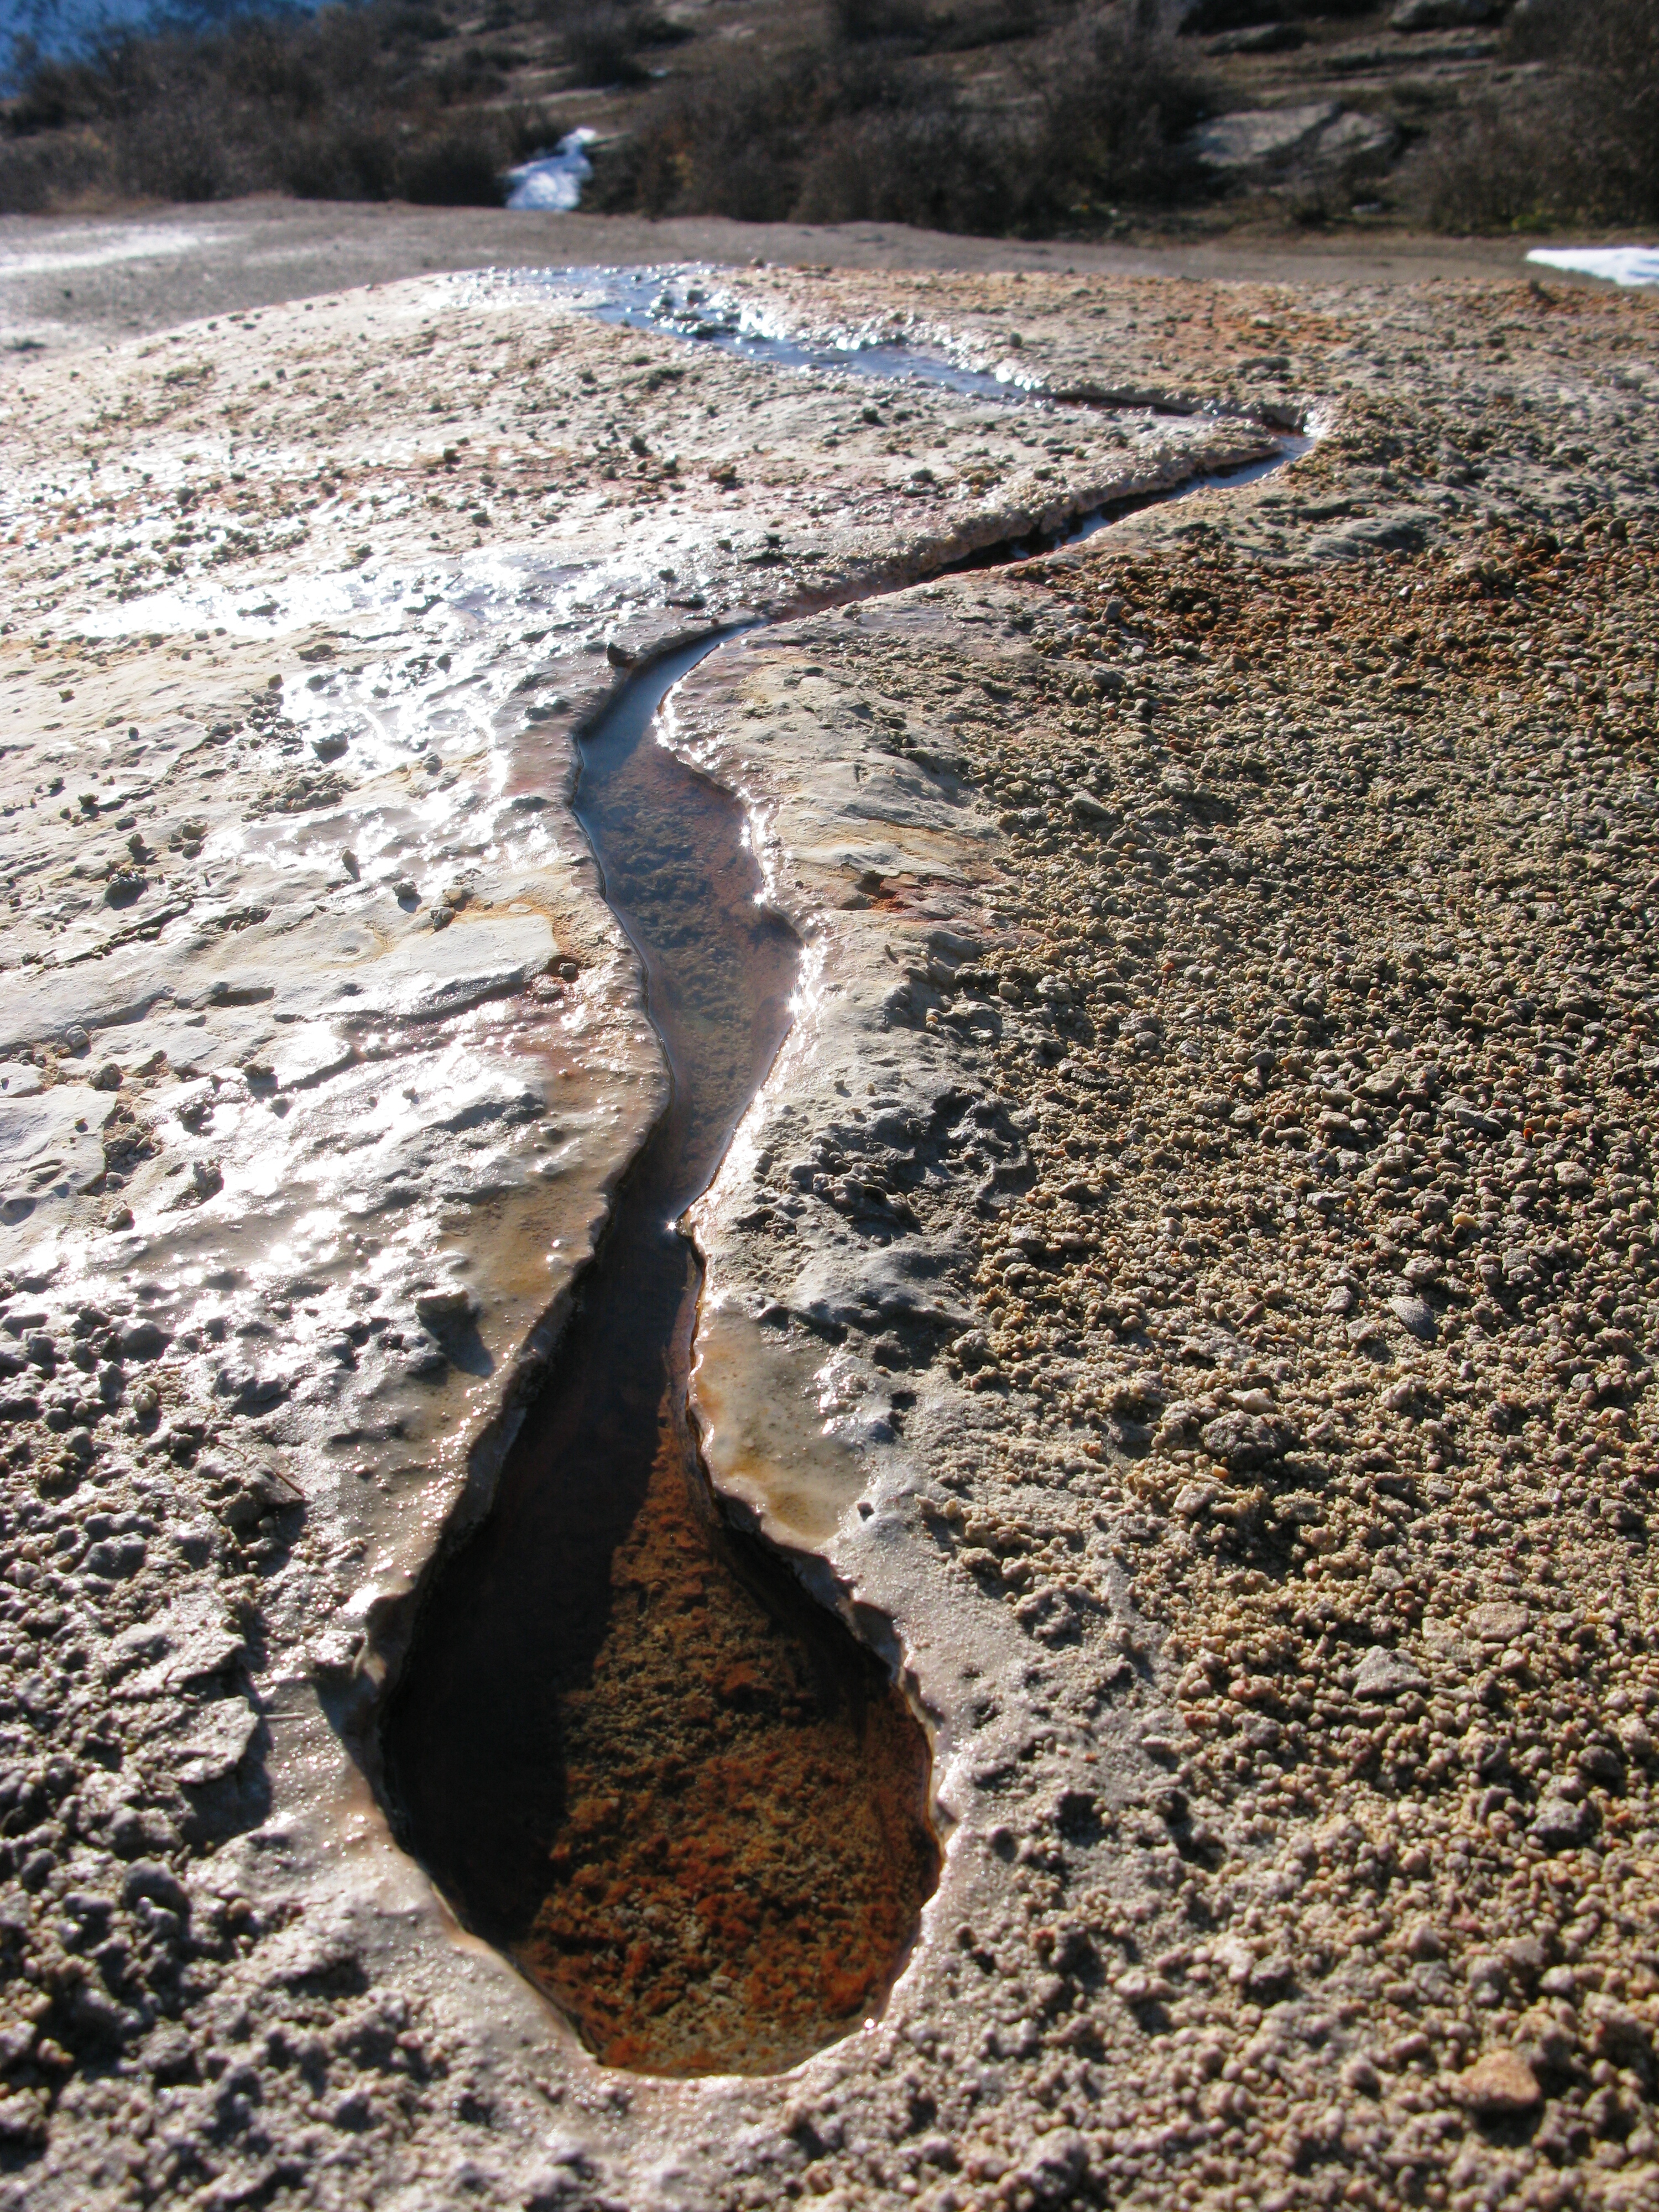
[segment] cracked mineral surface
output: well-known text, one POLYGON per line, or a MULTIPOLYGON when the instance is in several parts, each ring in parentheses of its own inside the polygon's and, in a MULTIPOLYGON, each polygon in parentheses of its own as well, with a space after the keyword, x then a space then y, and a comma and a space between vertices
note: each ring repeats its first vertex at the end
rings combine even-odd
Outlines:
POLYGON ((1659 1613, 1645 1550, 1654 1504, 1655 667, 1654 302, 1534 283, 1336 284, 754 270, 701 274, 709 295, 812 346, 855 337, 1019 377, 1024 402, 770 364, 590 318, 568 287, 444 277, 253 311, 9 372, 0 526, 4 990, 0 992, 0 2204, 773 2206, 1640 2207, 1659 2200, 1659 1613), (691 1224, 708 1269, 691 1391, 718 1494, 867 1638, 928 1724, 943 1869, 885 2008, 786 2075, 678 2081, 598 2063, 495 1952, 463 1935, 386 1825, 377 1723, 441 1547, 477 1522, 666 1080, 635 962, 570 811, 574 732, 641 654, 750 616, 670 696, 662 738, 744 802, 769 897, 805 945, 795 1024, 691 1224), (1075 546, 1006 562, 1092 510, 1267 456, 1286 428, 1316 442, 1278 473, 1143 508, 1075 546))

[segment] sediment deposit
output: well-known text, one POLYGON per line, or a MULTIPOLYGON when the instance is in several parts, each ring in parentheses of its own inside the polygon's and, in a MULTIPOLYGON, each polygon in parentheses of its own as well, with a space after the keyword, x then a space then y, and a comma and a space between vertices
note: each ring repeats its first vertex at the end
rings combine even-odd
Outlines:
POLYGON ((662 334, 605 328, 526 282, 434 280, 289 307, 14 373, 6 398, 4 1260, 3 2151, 9 2203, 838 2204, 1644 2204, 1653 2200, 1656 2000, 1651 1315, 1654 307, 1644 298, 1458 283, 1386 289, 754 270, 715 287, 807 341, 856 332, 1018 373, 1073 403, 1054 410, 751 364, 662 334), (866 1634, 929 1723, 944 1868, 910 1965, 879 2016, 786 2075, 672 2083, 598 2064, 493 1952, 458 1933, 379 1811, 376 1717, 438 1544, 480 1515, 617 1186, 665 1096, 635 966, 568 811, 572 732, 637 655, 748 608, 768 623, 685 679, 665 734, 748 805, 769 893, 805 944, 798 1019, 693 1226, 709 1268, 693 1401, 720 1492, 866 1634), (1276 477, 1145 509, 1079 545, 1012 567, 938 573, 1099 506, 1267 453, 1278 425, 1319 440, 1276 477))

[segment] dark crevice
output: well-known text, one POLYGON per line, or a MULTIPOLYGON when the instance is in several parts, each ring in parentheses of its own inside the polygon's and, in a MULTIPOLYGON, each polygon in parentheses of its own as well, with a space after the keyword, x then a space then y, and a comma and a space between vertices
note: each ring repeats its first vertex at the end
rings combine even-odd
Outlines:
POLYGON ((939 1864, 927 1817, 927 1736, 881 1664, 842 1620, 812 1601, 782 1557, 726 1526, 715 1508, 687 1419, 687 1380, 701 1267, 677 1219, 706 1187, 787 1030, 800 949, 793 932, 764 906, 739 803, 647 737, 657 703, 717 640, 703 640, 635 675, 583 741, 576 810, 604 871, 605 896, 638 949, 673 1080, 670 1103, 624 1182, 544 1392, 507 1462, 489 1517, 436 1572, 384 1725, 386 1772, 401 1833, 470 1927, 509 1953, 609 2063, 661 2073, 778 2070, 845 2033, 883 1997, 907 1954, 939 1864))

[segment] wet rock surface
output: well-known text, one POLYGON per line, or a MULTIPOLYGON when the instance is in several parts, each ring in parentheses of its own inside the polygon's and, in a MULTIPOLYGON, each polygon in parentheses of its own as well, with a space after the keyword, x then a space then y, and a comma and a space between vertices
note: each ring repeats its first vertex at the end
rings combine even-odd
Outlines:
POLYGON ((857 2203, 1643 2203, 1654 2171, 1653 1722, 1650 867, 1653 723, 1652 307, 1640 300, 1452 285, 1392 292, 761 273, 731 280, 802 329, 899 326, 1102 398, 1063 417, 808 386, 579 319, 520 288, 406 287, 96 357, 11 395, 5 1085, 3 1934, 9 2202, 857 2203), (618 1176, 663 1095, 634 971, 566 812, 569 729, 625 657, 749 599, 793 618, 711 659, 675 696, 671 741, 747 799, 771 894, 807 944, 803 1010, 695 1225, 710 1266, 696 1400, 715 1480, 863 1619, 931 1720, 946 1861, 915 1957, 878 2023, 780 2080, 672 2086, 596 2067, 496 1958, 456 1944, 352 1767, 445 1516, 477 1514, 618 1176), (1247 458, 1247 422, 1113 412, 1126 390, 1324 421, 1315 453, 1265 484, 1152 510, 1069 552, 834 611, 847 585, 910 578, 1204 453, 1247 458), (557 528, 497 518, 550 484, 557 528))

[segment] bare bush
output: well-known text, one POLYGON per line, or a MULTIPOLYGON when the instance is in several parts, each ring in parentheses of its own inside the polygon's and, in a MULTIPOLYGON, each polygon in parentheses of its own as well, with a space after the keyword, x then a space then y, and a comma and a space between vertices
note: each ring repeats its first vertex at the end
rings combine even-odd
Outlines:
POLYGON ((766 69, 732 72, 684 95, 647 127, 635 148, 629 182, 638 204, 650 213, 716 213, 750 220, 898 221, 956 231, 1039 232, 1089 222, 1098 206, 1121 198, 1170 204, 1206 188, 1180 141, 1208 106, 1206 88, 1164 42, 1114 14, 1082 18, 1025 70, 1016 97, 995 106, 976 104, 940 69, 872 43, 841 43, 766 69))
POLYGON ((1168 41, 1119 14, 1081 18, 1064 37, 1040 88, 1042 123, 1034 142, 1029 191, 1048 222, 1086 221, 1098 204, 1120 200, 1171 205, 1206 188, 1183 143, 1187 133, 1214 104, 1211 88, 1194 69, 1178 58, 1168 41))
POLYGON ((1553 64, 1547 83, 1520 84, 1461 108, 1431 140, 1419 165, 1417 187, 1423 213, 1437 228, 1486 231, 1659 219, 1659 0, 1595 0, 1594 4, 1543 0, 1515 16, 1507 33, 1516 58, 1553 64))
POLYGON ((109 149, 91 132, 64 129, 36 140, 0 140, 0 212, 26 214, 44 213, 64 203, 106 191, 111 184, 109 149))
MULTIPOLYGON (((1070 0, 961 0, 929 10, 924 0, 832 0, 821 38, 779 59, 750 61, 735 47, 729 64, 653 101, 641 132, 621 154, 607 150, 587 199, 590 207, 830 222, 871 218, 989 234, 1086 228, 1114 201, 1168 204, 1208 188, 1182 149, 1183 135, 1211 103, 1205 86, 1152 27, 1159 9, 1141 0, 1077 13, 1070 0), (990 93, 965 88, 939 55, 969 39, 1028 33, 1045 22, 1056 28, 1013 55, 990 93)), ((504 62, 460 38, 430 62, 423 51, 447 34, 442 17, 420 0, 371 0, 362 7, 330 6, 311 19, 243 21, 204 34, 117 38, 78 64, 34 65, 8 112, 0 152, 0 206, 39 207, 88 188, 178 201, 274 188, 310 197, 499 204, 509 162, 558 132, 543 116, 520 122, 503 110, 504 62)), ((611 82, 638 72, 638 52, 683 34, 650 6, 622 0, 532 0, 580 78, 611 82)))
POLYGON ((536 0, 534 14, 557 30, 562 58, 578 86, 600 88, 644 82, 649 73, 639 57, 646 50, 678 43, 691 35, 685 27, 642 4, 629 4, 629 0, 603 0, 597 7, 589 0, 536 0))
POLYGON ((421 46, 447 33, 441 17, 420 7, 381 3, 361 8, 330 7, 309 20, 244 20, 210 33, 113 38, 78 62, 35 64, 9 107, 0 149, 0 210, 32 211, 92 191, 186 202, 273 189, 309 198, 406 198, 434 204, 501 204, 507 167, 552 131, 543 115, 520 117, 480 103, 500 85, 462 58, 434 72, 414 67, 421 46))

